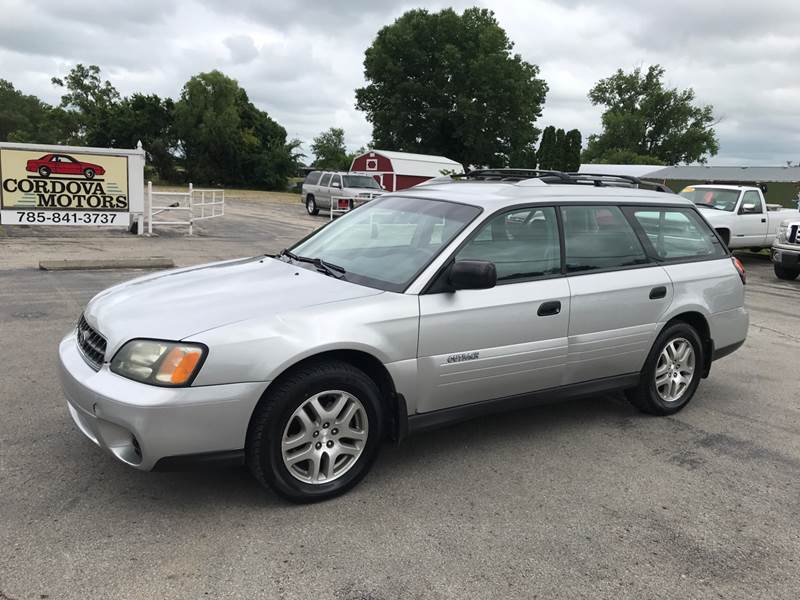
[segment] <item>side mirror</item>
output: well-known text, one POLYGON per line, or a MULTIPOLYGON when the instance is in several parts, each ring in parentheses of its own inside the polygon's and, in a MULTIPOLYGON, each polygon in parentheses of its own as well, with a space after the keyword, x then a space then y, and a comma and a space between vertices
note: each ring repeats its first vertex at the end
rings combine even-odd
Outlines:
POLYGON ((750 213, 754 212, 756 208, 756 204, 754 203, 746 203, 742 205, 741 212, 744 213, 750 213))
POLYGON ((331 185, 331 187, 338 189, 341 189, 341 184, 337 182, 333 182, 331 185))
POLYGON ((489 261, 475 260, 462 260, 454 262, 449 271, 448 280, 453 289, 457 290, 464 289, 484 289, 493 288, 496 284, 497 277, 495 264, 489 261))

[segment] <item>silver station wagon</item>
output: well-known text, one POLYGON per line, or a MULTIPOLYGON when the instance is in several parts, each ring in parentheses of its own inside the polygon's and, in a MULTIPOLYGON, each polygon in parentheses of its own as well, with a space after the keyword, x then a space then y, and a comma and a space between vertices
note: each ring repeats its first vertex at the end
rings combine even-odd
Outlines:
POLYGON ((622 178, 522 171, 476 172, 461 180, 437 181, 381 197, 335 220, 281 253, 148 275, 108 289, 90 300, 77 326, 59 345, 61 376, 71 418, 88 438, 126 464, 144 470, 173 468, 185 462, 245 463, 258 481, 294 502, 321 500, 345 492, 365 476, 385 438, 399 440, 413 432, 500 410, 521 408, 538 402, 623 391, 636 407, 655 416, 672 414, 687 405, 715 359, 735 351, 745 340, 749 321, 744 305, 744 271, 690 201, 673 194, 646 190, 622 178))

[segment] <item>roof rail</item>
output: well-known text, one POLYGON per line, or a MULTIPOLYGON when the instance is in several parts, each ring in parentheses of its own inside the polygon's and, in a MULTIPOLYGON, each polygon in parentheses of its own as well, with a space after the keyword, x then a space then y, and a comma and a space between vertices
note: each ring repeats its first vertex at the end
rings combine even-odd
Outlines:
POLYGON ((551 179, 560 181, 564 183, 570 183, 569 176, 561 171, 518 168, 496 168, 492 169, 474 169, 462 175, 453 176, 469 179, 484 181, 497 181, 516 182, 536 178, 541 179, 549 183, 551 179))
POLYGON ((645 181, 636 176, 616 174, 590 173, 573 172, 566 174, 576 182, 590 182, 596 186, 601 186, 606 185, 610 186, 631 187, 643 188, 666 193, 674 193, 672 189, 665 185, 653 182, 645 181))
MULTIPOLYGON (((534 179, 538 179, 547 184, 558 184, 591 185, 599 187, 616 187, 639 188, 668 193, 675 193, 668 186, 654 182, 646 181, 634 176, 598 173, 565 172, 554 170, 550 170, 519 168, 488 168, 486 169, 475 169, 463 174, 456 174, 445 177, 451 179, 462 179, 478 181, 489 181, 513 183, 534 179)), ((437 178, 433 181, 439 182, 446 178, 437 178)))

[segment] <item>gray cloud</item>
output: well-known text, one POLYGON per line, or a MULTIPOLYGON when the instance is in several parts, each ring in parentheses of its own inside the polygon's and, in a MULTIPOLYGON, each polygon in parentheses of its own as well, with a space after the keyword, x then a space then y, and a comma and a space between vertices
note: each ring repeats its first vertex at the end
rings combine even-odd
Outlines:
MULTIPOLYGON (((0 77, 50 102, 57 102, 61 92, 50 84, 50 77, 63 75, 77 62, 101 65, 104 74, 124 95, 140 90, 178 98, 184 82, 193 74, 218 68, 238 80, 254 102, 285 126, 289 135, 306 141, 330 126, 344 127, 351 149, 369 142, 371 127, 354 107, 354 88, 363 85, 363 54, 379 29, 418 4, 405 0, 353 0, 347 3, 318 0, 180 0, 165 2, 158 0, 74 0, 58 4, 41 0, 3 0, 4 17, 0 22, 0 77)), ((699 102, 712 104, 721 120, 717 127, 722 151, 711 163, 781 164, 786 160, 800 160, 800 3, 790 0, 763 0, 757 4, 726 0, 675 0, 668 2, 628 0, 481 0, 477 3, 492 8, 525 60, 538 64, 550 88, 540 126, 578 127, 586 137, 600 129, 600 108, 591 106, 585 95, 594 83, 618 69, 658 63, 666 67, 669 85, 694 88, 699 102)), ((460 10, 475 2, 436 0, 424 4, 430 11, 450 6, 460 10)))

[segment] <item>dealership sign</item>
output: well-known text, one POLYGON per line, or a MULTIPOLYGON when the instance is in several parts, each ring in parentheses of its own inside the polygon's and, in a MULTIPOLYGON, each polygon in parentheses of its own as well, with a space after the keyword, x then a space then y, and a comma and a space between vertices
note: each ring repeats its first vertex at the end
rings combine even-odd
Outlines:
POLYGON ((0 149, 0 224, 96 225, 128 226, 131 222, 131 214, 142 213, 144 151, 140 150, 119 150, 14 144, 1 144, 0 149))

